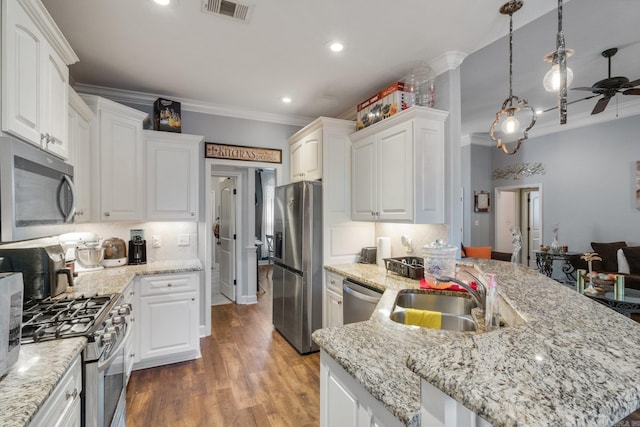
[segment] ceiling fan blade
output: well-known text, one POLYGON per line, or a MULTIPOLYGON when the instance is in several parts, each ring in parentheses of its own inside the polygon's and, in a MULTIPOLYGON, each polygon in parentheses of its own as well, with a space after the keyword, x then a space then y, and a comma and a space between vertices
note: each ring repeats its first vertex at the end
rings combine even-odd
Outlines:
POLYGON ((609 102, 611 98, 610 96, 605 96, 598 101, 595 106, 591 113, 592 115, 597 114, 605 110, 605 109, 609 102))
POLYGON ((622 92, 625 95, 640 95, 640 88, 637 88, 633 89, 628 89, 622 92))
POLYGON ((628 87, 632 87, 640 85, 640 79, 639 79, 632 81, 626 84, 625 86, 628 87))
MULTIPOLYGON (((600 95, 592 95, 586 97, 571 101, 566 104, 569 105, 570 105, 575 103, 593 98, 598 96, 600 95)), ((543 110, 542 113, 544 113, 558 109, 558 108, 557 104, 556 106, 543 110)))
POLYGON ((576 90, 589 91, 593 91, 593 88, 589 87, 577 87, 573 88, 569 88, 572 90, 576 90))

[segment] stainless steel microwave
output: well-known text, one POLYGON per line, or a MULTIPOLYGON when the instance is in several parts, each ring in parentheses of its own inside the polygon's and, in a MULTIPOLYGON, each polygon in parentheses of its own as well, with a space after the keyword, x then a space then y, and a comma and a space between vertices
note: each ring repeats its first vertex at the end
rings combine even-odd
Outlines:
POLYGON ((13 138, 0 138, 0 241, 7 242, 54 235, 64 231, 64 225, 72 222, 75 214, 76 199, 73 181, 73 167, 60 159, 30 144, 13 138))

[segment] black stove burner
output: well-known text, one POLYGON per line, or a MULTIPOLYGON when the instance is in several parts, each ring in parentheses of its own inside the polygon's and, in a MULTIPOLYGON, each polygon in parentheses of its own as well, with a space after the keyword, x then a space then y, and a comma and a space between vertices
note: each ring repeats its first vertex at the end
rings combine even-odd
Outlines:
POLYGON ((31 302, 23 311, 22 334, 22 342, 27 343, 69 337, 88 335, 104 311, 110 308, 114 295, 83 297, 69 299, 53 300, 49 298, 38 302, 31 302))

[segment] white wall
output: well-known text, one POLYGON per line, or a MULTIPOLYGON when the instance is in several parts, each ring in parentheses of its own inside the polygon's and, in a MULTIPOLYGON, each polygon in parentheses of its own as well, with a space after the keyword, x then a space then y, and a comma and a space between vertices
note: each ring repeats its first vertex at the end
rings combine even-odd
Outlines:
POLYGON ((609 122, 530 139, 524 142, 519 152, 512 156, 507 156, 495 148, 492 155, 492 170, 521 162, 533 163, 542 162, 547 172, 543 175, 537 175, 516 180, 512 179, 494 180, 492 187, 540 183, 544 186, 543 199, 543 243, 549 245, 553 238, 551 228, 553 224, 559 224, 559 242, 569 246, 569 251, 588 251, 592 241, 607 242, 622 240, 635 245, 640 244, 640 211, 636 207, 636 161, 640 160, 640 117, 630 117, 609 122))

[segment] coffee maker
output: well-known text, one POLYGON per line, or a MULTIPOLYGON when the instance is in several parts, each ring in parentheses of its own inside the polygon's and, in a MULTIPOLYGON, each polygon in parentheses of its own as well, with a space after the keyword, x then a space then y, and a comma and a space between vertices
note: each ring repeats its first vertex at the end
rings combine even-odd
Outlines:
POLYGON ((130 237, 131 239, 128 243, 128 264, 133 265, 146 264, 147 260, 146 251, 146 241, 144 238, 144 230, 140 229, 130 230, 130 237))

